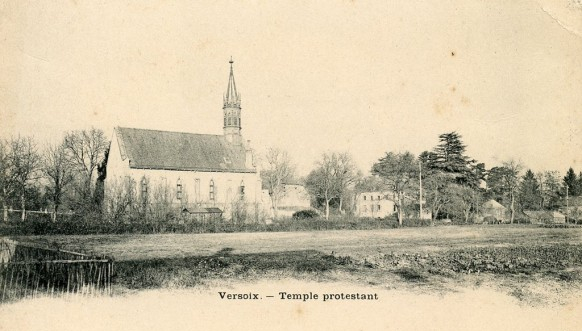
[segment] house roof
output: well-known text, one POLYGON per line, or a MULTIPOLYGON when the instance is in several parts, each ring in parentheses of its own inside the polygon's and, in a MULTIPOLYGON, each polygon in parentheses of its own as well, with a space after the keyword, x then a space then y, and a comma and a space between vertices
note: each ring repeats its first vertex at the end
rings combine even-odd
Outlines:
POLYGON ((243 144, 238 145, 231 143, 222 135, 199 134, 117 127, 116 132, 122 159, 129 159, 130 168, 177 170, 216 172, 242 172, 255 173, 257 169, 246 167, 246 148, 243 144))
POLYGON ((540 211, 524 210, 523 213, 530 217, 535 218, 566 218, 564 217, 566 216, 559 212, 555 211, 540 211))
POLYGON ((482 204, 484 208, 501 209, 505 209, 507 208, 498 202, 492 199, 489 200, 482 204))

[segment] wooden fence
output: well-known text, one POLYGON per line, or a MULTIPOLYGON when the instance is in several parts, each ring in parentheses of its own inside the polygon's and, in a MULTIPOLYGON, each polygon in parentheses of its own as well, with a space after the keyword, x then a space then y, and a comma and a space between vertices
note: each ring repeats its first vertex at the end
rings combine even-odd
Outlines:
POLYGON ((27 297, 73 295, 89 296, 106 294, 110 295, 112 291, 111 283, 113 274, 113 260, 105 257, 99 257, 73 252, 49 248, 34 244, 17 242, 9 239, 0 239, 0 303, 27 297))

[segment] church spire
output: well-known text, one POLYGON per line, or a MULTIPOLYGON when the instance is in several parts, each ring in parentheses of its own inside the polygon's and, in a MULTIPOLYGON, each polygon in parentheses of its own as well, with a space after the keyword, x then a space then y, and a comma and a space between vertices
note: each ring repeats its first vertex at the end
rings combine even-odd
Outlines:
POLYGON ((232 56, 229 62, 230 64, 230 72, 229 81, 226 93, 224 97, 224 106, 226 107, 230 106, 231 107, 235 106, 236 107, 240 107, 240 94, 237 93, 235 81, 233 71, 233 63, 232 56))
POLYGON ((241 129, 241 116, 240 95, 237 91, 233 71, 233 61, 231 57, 230 62, 230 75, 227 90, 224 96, 223 114, 224 116, 224 134, 227 140, 232 143, 238 144, 242 144, 241 129))

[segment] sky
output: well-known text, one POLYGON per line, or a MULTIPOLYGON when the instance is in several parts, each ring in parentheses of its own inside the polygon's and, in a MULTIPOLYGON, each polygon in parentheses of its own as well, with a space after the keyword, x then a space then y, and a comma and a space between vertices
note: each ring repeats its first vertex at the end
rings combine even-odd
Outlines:
POLYGON ((58 141, 65 131, 98 127, 111 137, 115 126, 214 134, 222 134, 222 98, 228 84, 229 60, 232 55, 237 89, 241 93, 243 134, 259 153, 272 146, 288 151, 301 176, 307 174, 326 151, 350 152, 364 173, 387 152, 410 151, 417 154, 435 147, 440 133, 456 131, 462 135, 469 156, 492 167, 512 158, 535 170, 582 171, 582 0, 480 1, 240 1, 75 1, 49 2, 3 1, 0 5, 0 137, 31 134, 42 145, 58 141))

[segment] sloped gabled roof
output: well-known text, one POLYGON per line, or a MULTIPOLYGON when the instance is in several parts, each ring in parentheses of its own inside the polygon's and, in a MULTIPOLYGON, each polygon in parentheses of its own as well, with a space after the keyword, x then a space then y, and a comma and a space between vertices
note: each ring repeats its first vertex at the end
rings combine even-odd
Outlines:
POLYGON ((246 149, 244 145, 236 145, 229 142, 221 135, 198 134, 152 130, 117 127, 116 134, 120 148, 122 159, 129 158, 130 168, 180 170, 215 172, 243 172, 256 173, 256 168, 246 168, 246 149))
POLYGON ((501 209, 506 210, 507 208, 498 202, 493 199, 491 199, 483 203, 483 208, 490 209, 501 209))

